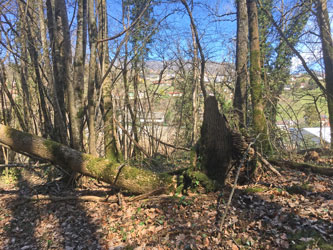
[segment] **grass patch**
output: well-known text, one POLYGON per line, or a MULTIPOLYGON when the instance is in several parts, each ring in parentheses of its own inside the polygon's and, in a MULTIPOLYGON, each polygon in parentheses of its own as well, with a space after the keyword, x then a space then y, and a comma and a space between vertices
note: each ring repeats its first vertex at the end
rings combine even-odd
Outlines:
POLYGON ((289 236, 290 245, 290 249, 295 250, 318 249, 325 250, 333 250, 333 241, 328 242, 324 239, 321 236, 317 231, 313 230, 308 230, 306 231, 302 231, 296 232, 296 233, 289 236))

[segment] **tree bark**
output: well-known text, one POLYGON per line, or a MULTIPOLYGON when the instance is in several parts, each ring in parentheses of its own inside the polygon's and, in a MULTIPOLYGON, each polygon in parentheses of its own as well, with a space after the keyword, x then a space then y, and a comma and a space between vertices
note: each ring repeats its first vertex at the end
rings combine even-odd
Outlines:
POLYGON ((258 17, 257 5, 255 0, 247 0, 248 8, 249 24, 250 46, 250 88, 251 92, 252 108, 253 126, 255 133, 260 135, 257 145, 261 145, 260 146, 263 152, 268 152, 269 148, 269 143, 267 133, 267 127, 266 120, 264 112, 264 108, 263 91, 264 88, 261 77, 260 48, 259 38, 258 17))
POLYGON ((192 97, 192 109, 193 123, 192 142, 192 146, 194 146, 198 139, 199 129, 198 125, 199 119, 199 112, 198 91, 198 79, 197 79, 199 75, 198 69, 199 65, 198 54, 198 47, 195 36, 195 31, 193 25, 191 24, 192 41, 193 45, 193 76, 192 97))
POLYGON ((246 102, 247 98, 246 96, 247 74, 248 50, 248 17, 246 0, 238 0, 237 3, 237 30, 236 65, 236 69, 237 75, 235 89, 235 94, 234 101, 233 105, 237 115, 240 129, 246 127, 246 102))
POLYGON ((84 94, 84 82, 85 60, 86 53, 87 33, 87 0, 78 1, 77 26, 77 34, 74 61, 73 87, 71 95, 74 100, 69 104, 71 113, 71 129, 73 137, 72 144, 73 148, 81 151, 83 148, 83 119, 84 109, 83 105, 84 99, 83 92, 84 94))
POLYGON ((96 74, 97 60, 96 56, 97 52, 97 29, 95 16, 94 11, 94 0, 88 0, 88 27, 89 33, 90 53, 89 68, 88 91, 88 117, 89 139, 89 153, 96 156, 97 155, 96 144, 95 119, 95 92, 96 74))
POLYGON ((50 60, 48 50, 49 50, 49 46, 47 41, 46 26, 44 14, 44 5, 43 0, 39 0, 38 8, 39 14, 39 24, 41 40, 42 49, 43 51, 42 55, 43 67, 45 73, 46 71, 46 76, 45 76, 51 91, 52 101, 54 113, 54 124, 52 133, 50 135, 51 138, 58 141, 66 141, 65 138, 67 138, 65 118, 64 120, 63 118, 61 110, 56 92, 56 87, 55 83, 54 76, 50 60))
POLYGON ((123 164, 111 162, 107 159, 99 158, 92 155, 82 153, 69 147, 59 143, 13 129, 7 126, 0 124, 0 141, 1 143, 10 147, 17 152, 22 152, 45 159, 66 169, 69 169, 87 176, 89 176, 108 183, 136 194, 150 192, 164 187, 168 189, 172 187, 172 178, 166 174, 159 174, 143 169, 138 168, 123 164))
POLYGON ((61 114, 57 114, 58 110, 55 110, 55 119, 63 118, 62 122, 55 120, 55 124, 57 132, 60 138, 60 142, 66 144, 68 143, 67 132, 66 114, 65 103, 65 88, 67 80, 66 75, 65 60, 63 56, 64 54, 63 42, 64 36, 62 33, 62 29, 60 20, 63 21, 60 16, 59 9, 63 7, 58 5, 60 5, 57 0, 46 0, 47 12, 47 23, 49 32, 50 42, 52 49, 52 56, 54 84, 54 91, 55 97, 59 106, 59 110, 61 114), (63 127, 65 127, 65 131, 62 131, 63 127))
MULTIPOLYGON (((323 55, 325 70, 325 77, 326 85, 329 120, 332 127, 333 123, 333 42, 331 34, 330 26, 330 22, 327 8, 327 4, 326 0, 316 0, 317 17, 318 25, 320 29, 320 39, 321 37, 323 55)), ((331 129, 331 147, 333 150, 333 129, 331 129)))
POLYGON ((230 163, 232 156, 232 135, 227 125, 227 122, 224 116, 220 114, 218 108, 218 104, 215 97, 210 96, 205 100, 204 118, 201 130, 201 138, 199 151, 199 155, 202 156, 201 164, 202 164, 204 172, 208 177, 219 182, 219 183, 224 184, 230 165, 230 163))
MULTIPOLYGON (((101 42, 103 43, 98 43, 98 47, 100 67, 100 83, 102 87, 103 100, 102 104, 103 104, 102 113, 104 124, 104 149, 106 158, 118 160, 122 160, 123 156, 122 157, 121 149, 117 145, 117 136, 116 127, 113 120, 115 118, 114 109, 114 102, 112 96, 112 78, 111 80, 109 69, 112 65, 110 65, 109 48, 108 42, 101 42)), ((99 23, 98 39, 103 40, 108 37, 108 30, 107 7, 106 0, 98 0, 98 15, 99 23)))

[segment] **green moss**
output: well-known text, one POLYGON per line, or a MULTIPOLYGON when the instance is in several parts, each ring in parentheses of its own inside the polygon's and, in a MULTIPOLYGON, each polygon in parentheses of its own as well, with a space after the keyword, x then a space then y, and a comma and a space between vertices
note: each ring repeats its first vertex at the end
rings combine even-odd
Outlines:
POLYGON ((53 157, 57 159, 58 162, 63 162, 67 161, 65 160, 63 152, 61 152, 63 145, 57 142, 47 139, 43 142, 43 144, 47 149, 48 151, 52 153, 53 157))
POLYGON ((266 191, 266 189, 262 187, 248 187, 250 188, 246 188, 244 191, 247 193, 258 193, 266 191))
POLYGON ((184 183, 186 188, 186 186, 191 187, 195 187, 199 185, 197 184, 201 184, 204 187, 207 192, 211 192, 216 190, 218 187, 218 183, 213 180, 212 180, 205 174, 199 171, 187 170, 184 177, 184 182, 188 181, 187 182, 189 183, 184 183))
POLYGON ((191 166, 196 167, 197 163, 197 156, 195 148, 193 147, 190 152, 190 158, 191 166))

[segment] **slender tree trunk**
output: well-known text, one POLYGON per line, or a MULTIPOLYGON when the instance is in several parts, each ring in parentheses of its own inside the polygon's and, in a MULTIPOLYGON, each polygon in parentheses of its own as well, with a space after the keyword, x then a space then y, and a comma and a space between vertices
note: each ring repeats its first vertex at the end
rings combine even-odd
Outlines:
POLYGON ((204 54, 200 41, 196 26, 194 20, 192 13, 188 5, 186 0, 181 0, 182 3, 186 9, 187 12, 190 18, 191 26, 194 32, 196 43, 197 44, 201 59, 200 81, 200 85, 204 100, 207 98, 207 93, 204 82, 205 68, 205 64, 206 62, 204 54))
POLYGON ((236 57, 236 74, 237 72, 236 80, 234 102, 234 108, 236 111, 240 128, 246 128, 246 113, 247 115, 246 106, 247 98, 246 94, 247 82, 247 73, 248 51, 248 16, 246 0, 237 0, 237 34, 236 57))
POLYGON ((5 72, 5 67, 3 62, 0 62, 0 84, 2 85, 2 89, 5 93, 10 103, 13 108, 17 118, 22 130, 24 131, 28 131, 28 128, 27 128, 21 113, 7 86, 6 79, 7 81, 7 78, 5 72))
MULTIPOLYGON (((122 155, 120 150, 117 146, 116 139, 117 141, 117 136, 115 132, 114 115, 114 109, 111 86, 112 88, 112 81, 109 73, 106 77, 104 81, 102 90, 103 94, 103 109, 104 131, 104 148, 106 157, 111 159, 122 160, 122 155)), ((98 8, 99 30, 98 35, 100 41, 108 37, 108 30, 107 11, 106 0, 98 0, 98 8)), ((98 44, 99 57, 100 67, 100 71, 101 75, 100 79, 103 79, 107 69, 110 67, 109 48, 107 41, 98 44)))
POLYGON ((95 94, 96 74, 97 60, 96 56, 97 52, 97 29, 94 8, 94 0, 88 0, 88 27, 89 33, 90 53, 89 68, 88 91, 88 116, 89 138, 89 152, 93 155, 97 156, 96 143, 95 120, 95 94))
POLYGON ((260 48, 259 40, 258 19, 257 5, 255 0, 247 0, 248 7, 249 23, 250 47, 250 86, 252 105, 253 127, 255 133, 260 135, 257 145, 260 146, 263 152, 269 152, 269 143, 267 133, 267 127, 266 120, 264 112, 264 107, 263 92, 264 88, 261 77, 260 48))
POLYGON ((87 0, 78 0, 77 26, 77 33, 75 53, 74 60, 74 74, 73 85, 74 89, 68 92, 74 91, 75 92, 68 95, 73 97, 72 103, 69 103, 71 114, 71 128, 73 137, 72 146, 75 149, 82 151, 83 147, 83 119, 84 109, 83 104, 84 98, 83 94, 84 90, 84 83, 85 61, 86 52, 87 34, 87 0))
MULTIPOLYGON (((62 74, 62 79, 64 82, 64 90, 68 100, 66 104, 69 114, 70 144, 72 147, 77 149, 81 148, 80 141, 80 124, 77 118, 78 111, 76 105, 75 97, 75 93, 72 75, 73 72, 72 67, 72 53, 70 33, 67 12, 66 4, 65 0, 55 0, 55 9, 56 17, 58 16, 61 21, 60 31, 59 35, 62 40, 61 47, 61 58, 62 66, 61 64, 62 74)), ((81 29, 79 21, 78 23, 78 29, 81 29)), ((80 40, 80 37, 76 38, 80 40)), ((82 41, 78 41, 79 44, 82 41)))
POLYGON ((62 51, 63 49, 63 36, 61 31, 62 29, 59 14, 59 9, 65 6, 59 6, 58 0, 46 0, 47 12, 47 21, 49 33, 52 55, 53 70, 54 82, 54 92, 59 105, 59 109, 61 113, 56 116, 55 115, 55 119, 62 117, 64 126, 55 122, 55 125, 59 125, 59 127, 56 126, 57 131, 56 134, 61 135, 60 142, 64 144, 68 144, 68 139, 67 134, 65 100, 65 88, 67 79, 66 78, 65 64, 62 51), (65 127, 66 134, 62 130, 65 127))
POLYGON ((330 27, 330 22, 327 8, 327 4, 326 0, 316 0, 315 4, 316 6, 317 14, 316 12, 317 17, 318 25, 320 29, 320 35, 322 46, 323 55, 325 70, 326 92, 327 97, 329 120, 331 127, 331 147, 333 150, 333 131, 332 127, 333 123, 333 42, 330 27))
POLYGON ((65 142, 67 137, 65 119, 63 118, 57 95, 56 93, 56 89, 53 72, 48 52, 49 48, 47 40, 46 27, 44 13, 44 9, 43 0, 39 0, 38 8, 39 12, 40 22, 39 21, 40 26, 41 40, 43 52, 42 55, 42 59, 44 63, 44 72, 46 72, 46 79, 51 90, 53 108, 54 112, 54 131, 50 134, 51 138, 57 141, 61 142, 65 142))
POLYGON ((32 119, 33 115, 31 102, 31 98, 28 83, 27 84, 28 76, 28 53, 27 44, 28 38, 26 32, 26 25, 27 27, 26 16, 27 14, 25 6, 22 2, 18 1, 19 13, 19 32, 20 36, 19 38, 21 53, 19 69, 20 79, 21 86, 23 95, 23 99, 24 121, 26 125, 27 131, 32 131, 32 119))
POLYGON ((195 36, 195 31, 193 25, 191 24, 192 39, 193 47, 193 66, 192 64, 193 70, 193 76, 192 97, 192 110, 193 121, 192 142, 192 147, 197 142, 199 134, 199 129, 198 125, 199 117, 199 113, 198 92, 198 80, 199 74, 198 70, 199 68, 198 51, 198 47, 195 36))

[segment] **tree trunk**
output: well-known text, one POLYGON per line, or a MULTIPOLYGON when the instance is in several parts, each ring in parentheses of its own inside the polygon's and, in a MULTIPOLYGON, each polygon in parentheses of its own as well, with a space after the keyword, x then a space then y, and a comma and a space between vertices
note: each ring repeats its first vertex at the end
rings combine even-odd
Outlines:
POLYGON ((54 88, 55 99, 57 100, 57 104, 59 104, 59 112, 62 113, 57 115, 58 109, 55 110, 55 124, 57 132, 60 138, 60 142, 66 144, 68 143, 67 133, 66 120, 65 97, 65 88, 67 80, 66 77, 65 61, 63 57, 64 53, 63 50, 63 42, 64 36, 61 31, 62 31, 61 22, 60 23, 61 18, 59 15, 59 9, 65 6, 59 6, 58 0, 46 0, 47 12, 47 21, 51 47, 52 45, 52 60, 53 66, 54 88), (57 121, 60 117, 64 120, 61 122, 57 121), (65 132, 63 130, 65 126, 65 132))
MULTIPOLYGON (((98 43, 98 47, 100 67, 100 75, 99 79, 101 79, 100 84, 103 86, 101 90, 103 94, 103 104, 102 113, 104 124, 104 149, 106 158, 118 160, 122 160, 122 155, 120 147, 117 147, 117 137, 116 128, 113 119, 115 118, 113 101, 112 94, 112 80, 108 72, 110 65, 109 50, 108 41, 104 42, 98 43)), ((99 23, 98 39, 101 40, 108 38, 108 30, 107 7, 106 0, 98 0, 98 15, 99 23)))
POLYGON ((88 92, 88 117, 89 139, 89 153, 90 153, 96 156, 97 155, 96 144, 95 120, 95 92, 96 74, 97 60, 96 56, 97 52, 97 29, 95 16, 94 11, 94 0, 88 0, 88 26, 89 34, 90 52, 89 69, 88 92))
POLYGON ((290 161, 280 160, 276 160, 270 159, 269 162, 274 165, 280 166, 281 167, 285 167, 293 169, 307 173, 311 172, 311 173, 324 175, 329 176, 333 176, 333 168, 327 167, 322 167, 313 165, 306 163, 299 163, 290 161))
POLYGON ((63 118, 57 95, 56 94, 56 89, 53 72, 48 52, 49 48, 47 40, 46 27, 45 19, 44 14, 44 7, 43 0, 39 0, 38 8, 39 14, 39 24, 41 40, 42 48, 43 53, 42 54, 43 68, 46 73, 46 79, 48 83, 49 87, 51 91, 53 105, 54 115, 54 124, 52 133, 50 135, 51 138, 57 141, 67 141, 60 138, 67 138, 65 118, 64 120, 63 118))
POLYGON ((246 0, 238 0, 237 3, 237 37, 236 60, 236 69, 237 75, 235 89, 234 106, 237 116, 240 128, 246 127, 246 99, 247 101, 246 92, 247 78, 248 44, 248 16, 247 9, 246 0))
POLYGON ((194 34, 197 46, 200 54, 201 60, 200 82, 200 85, 204 100, 207 98, 207 92, 205 86, 204 80, 205 72, 205 65, 206 61, 205 57, 200 41, 198 33, 194 20, 192 13, 186 1, 187 0, 181 0, 181 2, 184 6, 190 18, 191 27, 192 31, 194 34))
POLYGON ((71 113, 71 129, 73 137, 72 144, 73 148, 81 151, 83 148, 83 119, 84 109, 83 105, 84 97, 83 95, 84 91, 84 78, 86 49, 87 37, 87 0, 78 1, 77 26, 77 34, 74 61, 73 87, 74 88, 70 90, 74 92, 69 94, 75 99, 69 104, 71 113))
POLYGON ((106 159, 95 157, 91 155, 82 153, 69 147, 59 143, 13 129, 7 126, 0 124, 0 141, 1 143, 10 147, 15 151, 25 153, 42 158, 62 167, 103 181, 136 194, 150 192, 164 187, 168 189, 172 186, 172 177, 165 174, 159 174, 146 170, 123 164, 116 164, 106 159))
MULTIPOLYGON (((326 83, 327 99, 329 116, 329 120, 331 127, 333 124, 333 42, 330 29, 330 22, 328 13, 326 0, 316 0, 317 17, 318 25, 320 29, 320 36, 322 44, 323 57, 324 61, 325 69, 325 79, 326 83)), ((331 147, 333 150, 333 129, 331 129, 331 147)))
POLYGON ((256 2, 255 0, 247 0, 248 6, 249 25, 250 45, 250 84, 252 105, 253 127, 255 133, 260 134, 259 139, 257 145, 260 146, 263 152, 269 152, 269 143, 267 133, 267 126, 264 111, 263 88, 264 88, 261 77, 260 48, 259 40, 258 19, 258 14, 256 2))
POLYGON ((211 96, 206 99, 205 103, 204 116, 203 124, 201 130, 201 139, 200 143, 199 154, 202 158, 201 164, 202 164, 204 173, 210 178, 218 181, 219 183, 224 184, 228 170, 229 170, 232 153, 232 135, 227 125, 227 122, 224 116, 220 114, 218 108, 218 104, 215 97, 211 96))
POLYGON ((193 47, 193 76, 192 97, 192 110, 193 121, 192 142, 192 146, 193 144, 194 146, 198 139, 198 135, 199 129, 198 125, 199 117, 198 86, 198 78, 199 74, 198 69, 199 65, 198 54, 198 46, 196 41, 194 28, 192 24, 191 23, 191 28, 193 47))

